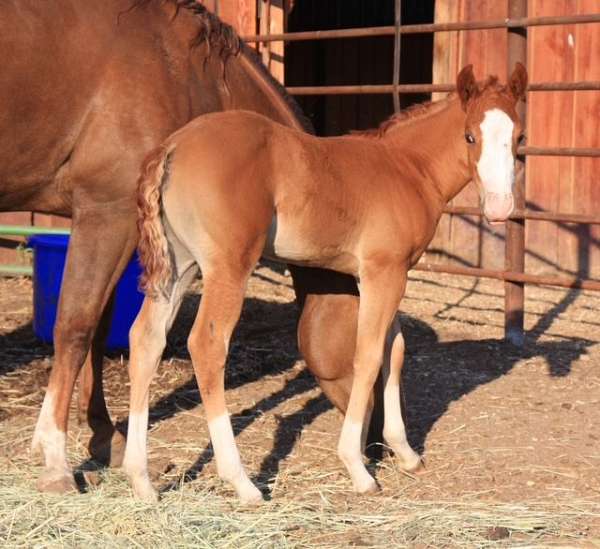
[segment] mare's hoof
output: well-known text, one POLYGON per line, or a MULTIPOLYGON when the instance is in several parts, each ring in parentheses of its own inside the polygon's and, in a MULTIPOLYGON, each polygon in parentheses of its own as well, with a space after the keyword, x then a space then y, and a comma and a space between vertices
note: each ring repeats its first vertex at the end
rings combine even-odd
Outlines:
POLYGON ((74 492, 78 492, 78 488, 73 475, 69 473, 45 470, 39 477, 36 484, 38 490, 42 492, 61 494, 74 492))
POLYGON ((91 439, 89 445, 90 454, 93 460, 112 467, 118 467, 122 465, 126 444, 126 437, 117 430, 113 428, 110 432, 94 434, 91 439))

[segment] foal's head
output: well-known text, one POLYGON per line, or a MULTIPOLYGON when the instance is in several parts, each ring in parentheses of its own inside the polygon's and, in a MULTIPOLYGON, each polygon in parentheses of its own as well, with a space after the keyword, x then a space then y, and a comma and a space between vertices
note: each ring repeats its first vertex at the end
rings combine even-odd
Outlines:
POLYGON ((507 220, 514 208, 514 199, 513 195, 515 154, 517 146, 523 137, 522 128, 515 106, 518 100, 525 98, 527 82, 527 72, 523 65, 517 62, 507 86, 500 86, 495 78, 489 78, 481 87, 476 82, 471 64, 462 69, 457 78, 457 91, 466 115, 465 132, 469 166, 473 178, 479 187, 484 215, 491 223, 507 220))

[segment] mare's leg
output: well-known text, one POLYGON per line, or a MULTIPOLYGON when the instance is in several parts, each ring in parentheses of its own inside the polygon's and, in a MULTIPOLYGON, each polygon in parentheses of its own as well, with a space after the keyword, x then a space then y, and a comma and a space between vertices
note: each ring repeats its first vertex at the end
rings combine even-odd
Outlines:
POLYGON ((370 397, 382 363, 385 337, 404 291, 406 280, 406 271, 395 266, 365 265, 361 270, 361 301, 359 311, 357 341, 354 359, 354 376, 351 394, 339 442, 338 451, 340 457, 350 473, 355 491, 363 494, 376 490, 376 483, 366 469, 362 461, 361 446, 362 434, 370 397))
POLYGON ((135 495, 142 500, 149 502, 157 501, 158 496, 151 483, 148 472, 147 447, 147 437, 149 394, 149 386, 160 362, 166 343, 166 336, 175 318, 187 288, 199 270, 194 263, 189 263, 176 271, 184 273, 175 282, 169 298, 162 296, 155 299, 146 297, 130 332, 130 352, 129 373, 131 382, 130 409, 127 442, 123 467, 130 480, 135 495))
MULTIPOLYGON (((346 413, 353 380, 353 363, 358 319, 359 299, 358 288, 354 277, 329 270, 299 267, 290 265, 298 305, 301 311, 298 327, 298 344, 308 368, 315 377, 326 396, 342 413, 346 413)), ((370 456, 378 459, 381 455, 383 420, 383 392, 381 383, 377 383, 373 395, 374 408, 370 414, 369 428, 365 431, 367 448, 370 456)))
POLYGON ((386 339, 386 346, 383 366, 384 392, 384 423, 383 436, 387 445, 393 450, 403 469, 407 471, 415 471, 421 467, 421 457, 411 448, 407 440, 405 427, 403 419, 400 396, 401 373, 404 360, 405 343, 401 331, 399 314, 392 323, 386 339))
POLYGON ((80 424, 87 422, 93 432, 88 448, 93 459, 101 463, 113 466, 119 466, 122 461, 125 444, 125 437, 113 426, 105 401, 103 387, 103 371, 105 343, 110 326, 110 321, 112 314, 112 303, 114 296, 114 292, 104 310, 93 340, 79 377, 78 402, 78 418, 80 424))
MULTIPOLYGON (((224 391, 224 370, 230 338, 239 317, 243 301, 246 282, 250 273, 250 269, 227 269, 212 263, 215 268, 208 272, 204 271, 204 286, 199 310, 188 340, 188 345, 204 406, 219 476, 232 485, 241 501, 245 503, 256 503, 262 500, 262 494, 249 479, 242 465, 226 405, 224 391)), ((260 252, 256 252, 256 261, 260 252)))
POLYGON ((110 204, 84 209, 76 208, 73 220, 71 239, 63 279, 57 319, 54 332, 55 358, 46 393, 33 438, 32 448, 42 448, 46 466, 38 481, 38 489, 59 492, 77 489, 66 456, 66 437, 69 409, 75 381, 88 352, 103 309, 119 277, 131 256, 137 241, 137 232, 135 224, 135 204, 128 200, 120 203, 110 204))

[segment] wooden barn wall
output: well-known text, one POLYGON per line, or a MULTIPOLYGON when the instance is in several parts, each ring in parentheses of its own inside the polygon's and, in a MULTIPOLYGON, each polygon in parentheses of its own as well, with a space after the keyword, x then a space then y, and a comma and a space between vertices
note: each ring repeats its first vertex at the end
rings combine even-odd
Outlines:
MULTIPOLYGON (((600 159, 583 158, 529 157, 527 161, 526 196, 527 208, 572 213, 598 213, 600 204, 600 159)), ((600 25, 589 24, 530 28, 528 32, 528 68, 531 81, 600 80, 600 25)), ((592 91, 582 92, 536 92, 528 94, 528 144, 535 146, 599 147, 600 93, 592 91)), ((595 278, 600 278, 600 227, 535 221, 526 221, 526 270, 531 273, 548 274, 576 273, 595 278)), ((507 72, 507 33, 503 29, 467 32, 439 33, 435 37, 433 81, 440 83, 452 81, 462 65, 473 63, 478 78, 494 72, 504 77, 507 72)), ((429 259, 499 269, 504 266, 504 230, 490 227, 473 216, 445 216, 441 222, 431 247, 429 259)), ((507 17, 507 3, 469 0, 436 0, 436 22, 463 20, 476 20, 507 17)), ((528 0, 528 15, 533 17, 598 12, 600 4, 597 0, 528 0)), ((478 206, 478 196, 471 185, 454 200, 455 205, 478 206)))
MULTIPOLYGON (((272 32, 388 25, 393 23, 393 0, 294 0, 204 0, 204 4, 245 35, 268 29, 272 32)), ((292 42, 285 49, 285 85, 370 84, 391 82, 393 41, 389 36, 366 39, 292 42)), ((452 82, 461 66, 472 62, 479 78, 491 73, 506 76, 507 42, 506 30, 437 33, 433 39, 430 35, 404 35, 402 39, 401 82, 452 82)), ((529 157, 527 163, 526 199, 528 208, 575 213, 598 213, 600 209, 600 159, 580 158, 529 157)), ((528 34, 528 65, 531 81, 600 80, 600 25, 589 24, 530 28, 528 34)), ((599 147, 600 93, 590 92, 534 92, 528 96, 528 144, 536 146, 599 147)), ((529 272, 550 274, 575 273, 600 279, 600 227, 533 221, 526 224, 526 268, 529 272)), ((499 269, 504 267, 504 229, 490 227, 473 216, 444 216, 428 253, 428 259, 499 269)), ((318 96, 300 98, 301 105, 314 122, 319 134, 328 135, 374 126, 392 113, 392 102, 390 96, 318 96)), ((404 23, 435 22, 494 19, 507 17, 507 3, 482 0, 433 0, 414 2, 404 0, 402 17, 404 23)), ((599 12, 599 0, 528 0, 529 16, 561 15, 599 12)), ((69 220, 45 215, 16 212, 0 214, 0 224, 68 226, 69 220)), ((264 60, 279 79, 284 80, 283 51, 281 43, 261 50, 264 60)), ((0 238, 0 263, 24 263, 28 258, 14 249, 22 239, 0 238)), ((470 186, 454 200, 454 204, 476 206, 478 202, 477 190, 470 186)), ((403 107, 427 97, 422 96, 402 96, 403 107)))
MULTIPOLYGON (((388 84, 392 81, 393 37, 379 37, 291 42, 285 48, 285 83, 289 86, 318 85, 388 84)), ((375 2, 358 0, 296 0, 288 18, 288 32, 394 25, 394 0, 379 0, 375 2)), ((373 128, 393 113, 393 103, 390 95, 331 95, 327 96, 303 96, 297 98, 304 111, 312 120, 318 135, 338 135, 354 129, 373 128)), ((403 82, 416 82, 431 81, 433 38, 429 35, 404 35, 402 39, 401 62, 401 77, 403 82)), ((402 19, 406 23, 425 23, 433 21, 433 0, 403 1, 402 19)), ((401 96, 402 107, 429 98, 426 94, 401 96)))
MULTIPOLYGON (((600 210, 600 158, 532 157, 527 161, 527 201, 529 209, 545 209, 563 212, 598 214, 600 210)), ((528 139, 531 146, 600 147, 600 93, 592 91, 575 92, 530 92, 528 105, 529 115, 528 139)), ((532 81, 555 81, 600 80, 600 24, 541 27, 531 29, 528 51, 528 65, 532 81)), ((555 272, 578 273, 584 276, 600 277, 600 227, 546 222, 530 222, 526 228, 527 268, 533 272, 555 272)), ((596 0, 529 0, 529 12, 531 16, 593 13, 600 11, 600 2, 596 0)))
MULTIPOLYGON (((436 33, 434 41, 434 57, 433 82, 438 83, 453 83, 460 68, 468 64, 473 64, 475 73, 479 80, 489 74, 499 74, 502 78, 506 74, 507 42, 506 30, 501 29, 462 32, 436 33)), ((504 230, 502 226, 491 228, 477 217, 452 215, 442 218, 435 237, 428 252, 428 260, 446 262, 470 266, 484 266, 496 269, 503 269, 504 230)), ((483 0, 437 0, 435 18, 436 23, 456 21, 499 19, 506 18, 508 11, 508 2, 490 2, 483 0)), ((452 201, 453 205, 468 206, 478 206, 478 192, 474 184, 470 184, 452 201)))

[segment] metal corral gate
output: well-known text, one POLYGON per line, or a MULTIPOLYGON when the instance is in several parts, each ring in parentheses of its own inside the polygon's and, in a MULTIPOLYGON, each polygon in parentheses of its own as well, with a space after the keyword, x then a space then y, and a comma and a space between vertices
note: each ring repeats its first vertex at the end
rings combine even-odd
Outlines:
MULTIPOLYGON (((564 16, 527 17, 527 0, 508 0, 508 18, 496 20, 407 25, 401 25, 401 0, 395 0, 395 25, 391 26, 273 34, 268 32, 269 24, 265 34, 245 36, 245 40, 258 46, 280 41, 321 40, 381 36, 394 36, 393 82, 388 85, 303 86, 286 88, 293 95, 370 94, 393 94, 394 110, 399 111, 399 94, 418 93, 449 92, 455 89, 454 84, 400 84, 400 38, 402 34, 428 33, 506 28, 508 35, 508 66, 512 67, 516 61, 526 64, 527 54, 526 27, 594 23, 600 23, 600 14, 564 16)), ((544 147, 521 146, 518 150, 519 155, 515 188, 515 211, 506 225, 505 269, 499 270, 421 262, 414 269, 505 280, 505 336, 518 345, 523 342, 524 316, 524 287, 525 283, 594 290, 600 290, 600 281, 571 277, 542 276, 525 273, 525 220, 533 220, 600 225, 600 216, 571 214, 549 211, 533 211, 525 208, 525 173, 524 164, 526 156, 600 157, 600 148, 544 147)), ((528 91, 572 91, 591 90, 600 91, 600 81, 574 81, 570 82, 534 82, 529 84, 528 91)), ((451 214, 482 216, 478 208, 449 206, 444 211, 451 214)), ((525 120, 525 106, 521 103, 519 115, 525 120)), ((264 0, 268 11, 272 0, 264 0)))

